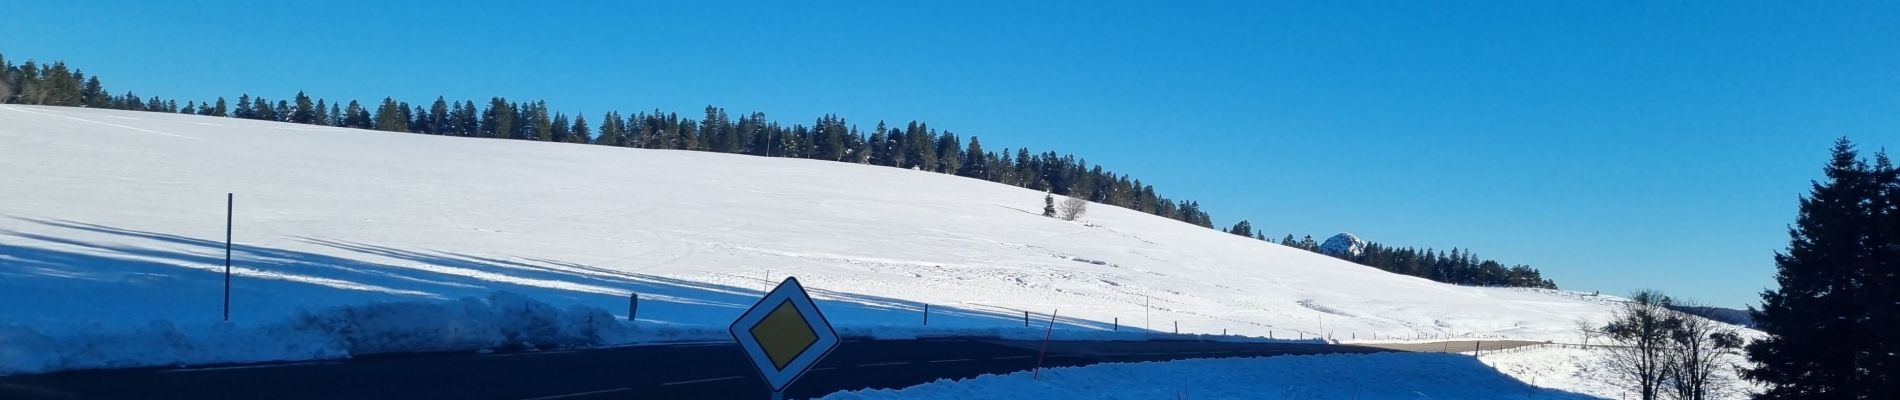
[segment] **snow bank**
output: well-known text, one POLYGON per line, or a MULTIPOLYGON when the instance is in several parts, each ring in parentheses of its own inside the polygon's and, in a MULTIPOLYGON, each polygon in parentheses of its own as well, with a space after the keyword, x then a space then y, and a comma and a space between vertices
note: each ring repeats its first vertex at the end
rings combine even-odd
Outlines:
POLYGON ((1288 356, 1277 357, 1189 360, 1162 362, 1107 364, 1043 370, 1038 381, 1027 372, 998 375, 986 375, 964 380, 943 380, 902 389, 844 391, 824 396, 826 400, 887 399, 1220 399, 1243 398, 1296 399, 1590 399, 1584 395, 1534 387, 1493 370, 1467 355, 1382 353, 1358 355, 1288 356))
POLYGON ((1330 343, 1326 340, 1315 338, 1302 340, 1288 339, 1274 339, 1238 335, 1184 334, 1136 330, 1118 331, 1079 328, 1060 325, 1052 332, 1045 331, 1046 325, 1039 324, 1027 327, 991 327, 987 328, 957 327, 930 328, 914 326, 888 325, 835 327, 835 331, 842 337, 857 339, 898 340, 950 337, 971 337, 1010 340, 1039 341, 1046 339, 1061 341, 1154 341, 1158 340, 1248 343, 1330 343))
MULTIPOLYGON (((1613 371, 1608 358, 1607 350, 1600 348, 1584 348, 1572 345, 1545 345, 1524 347, 1485 353, 1478 358, 1502 373, 1522 381, 1546 388, 1586 394, 1607 398, 1630 398, 1634 396, 1624 378, 1613 371)), ((1718 368, 1717 377, 1729 384, 1710 395, 1712 400, 1748 399, 1750 393, 1761 389, 1749 381, 1741 380, 1733 368, 1718 368)), ((1731 354, 1723 361, 1731 365, 1747 365, 1748 361, 1740 354, 1731 354)))
MULTIPOLYGON (((0 325, 0 375, 44 373, 69 370, 340 359, 355 355, 497 349, 513 350, 588 347, 675 341, 731 340, 725 329, 628 323, 601 309, 578 305, 561 308, 511 292, 495 292, 486 297, 434 302, 377 302, 297 312, 284 321, 247 327, 229 323, 181 324, 159 319, 137 329, 121 330, 92 326, 80 330, 45 332, 15 324, 0 325)), ((858 326, 837 329, 843 337, 894 340, 927 337, 977 337, 1013 340, 1043 340, 1045 332, 1042 327, 977 329, 948 327, 930 329, 908 326, 858 326)), ((1051 337, 1056 340, 1149 340, 1266 341, 1249 337, 1057 329, 1051 337)))
POLYGON ((43 373, 64 370, 331 359, 370 354, 408 352, 495 349, 501 348, 530 349, 592 346, 692 336, 690 331, 646 333, 620 322, 603 310, 582 306, 559 309, 548 304, 508 292, 496 292, 484 299, 470 298, 441 302, 382 302, 299 312, 285 321, 249 327, 223 323, 183 325, 164 320, 154 321, 139 329, 109 331, 97 328, 46 333, 21 325, 0 325, 0 374, 43 373))

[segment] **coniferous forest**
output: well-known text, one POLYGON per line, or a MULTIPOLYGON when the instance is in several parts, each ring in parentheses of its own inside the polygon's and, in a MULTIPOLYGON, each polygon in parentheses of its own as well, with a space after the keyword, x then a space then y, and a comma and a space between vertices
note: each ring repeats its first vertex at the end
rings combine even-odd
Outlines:
MULTIPOLYGON (((40 64, 30 60, 16 65, 0 54, 0 104, 48 105, 187 114, 449 136, 559 142, 636 148, 704 151, 774 157, 804 158, 922 170, 996 182, 1139 211, 1213 229, 1212 218, 1198 202, 1161 196, 1153 185, 1069 154, 1020 148, 986 149, 978 138, 931 127, 917 120, 895 126, 879 120, 868 132, 836 115, 825 115, 808 124, 784 125, 757 111, 732 115, 725 109, 708 105, 697 118, 660 110, 629 113, 607 112, 593 118, 553 111, 545 101, 517 101, 495 96, 484 102, 438 98, 424 104, 386 98, 369 106, 354 100, 333 102, 300 92, 288 99, 273 100, 243 93, 234 100, 223 98, 180 101, 134 93, 110 94, 100 80, 62 62, 40 64)), ((1469 251, 1395 248, 1374 244, 1361 256, 1346 260, 1388 271, 1454 284, 1554 288, 1555 284, 1527 265, 1504 267, 1496 261, 1476 259, 1469 251)), ((1222 231, 1270 242, 1275 242, 1245 220, 1222 231)), ((1309 236, 1298 242, 1290 235, 1277 243, 1318 252, 1318 244, 1309 236)))

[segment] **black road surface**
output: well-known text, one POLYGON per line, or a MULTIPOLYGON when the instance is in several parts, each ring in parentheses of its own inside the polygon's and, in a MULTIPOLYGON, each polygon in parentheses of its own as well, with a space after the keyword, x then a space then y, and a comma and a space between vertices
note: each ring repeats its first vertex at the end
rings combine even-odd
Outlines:
MULTIPOLYGON (((197 368, 88 371, 0 378, 0 399, 640 399, 765 399, 770 390, 734 343, 714 343, 650 345, 601 349, 481 354, 447 353, 355 358, 350 360, 197 368)), ((900 388, 945 378, 954 379, 1034 369, 1041 343, 977 339, 926 339, 883 341, 846 341, 785 393, 787 398, 816 397, 843 389, 900 388)), ((1307 343, 1236 343, 1181 341, 1146 342, 1052 342, 1043 367, 1075 366, 1106 362, 1160 361, 1182 359, 1399 351, 1471 351, 1480 344, 1487 351, 1527 345, 1533 342, 1456 342, 1391 345, 1346 345, 1307 343)))

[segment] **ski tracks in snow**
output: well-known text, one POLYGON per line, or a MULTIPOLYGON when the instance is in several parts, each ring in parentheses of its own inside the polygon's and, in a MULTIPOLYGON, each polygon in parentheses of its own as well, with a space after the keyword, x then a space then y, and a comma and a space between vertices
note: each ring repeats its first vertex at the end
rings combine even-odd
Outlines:
POLYGON ((198 140, 197 138, 170 133, 101 121, 89 119, 74 117, 53 113, 29 110, 15 106, 0 107, 7 110, 37 115, 62 119, 108 126, 129 130, 166 136, 190 140, 198 140))

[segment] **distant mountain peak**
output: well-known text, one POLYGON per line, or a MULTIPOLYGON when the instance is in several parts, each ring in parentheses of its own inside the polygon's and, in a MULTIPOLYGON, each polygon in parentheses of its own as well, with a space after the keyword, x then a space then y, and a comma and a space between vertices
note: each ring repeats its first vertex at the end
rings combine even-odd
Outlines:
POLYGON ((1344 233, 1342 232, 1328 239, 1320 245, 1320 249, 1321 253, 1338 257, 1356 257, 1363 254, 1367 245, 1367 242, 1350 233, 1344 233))

